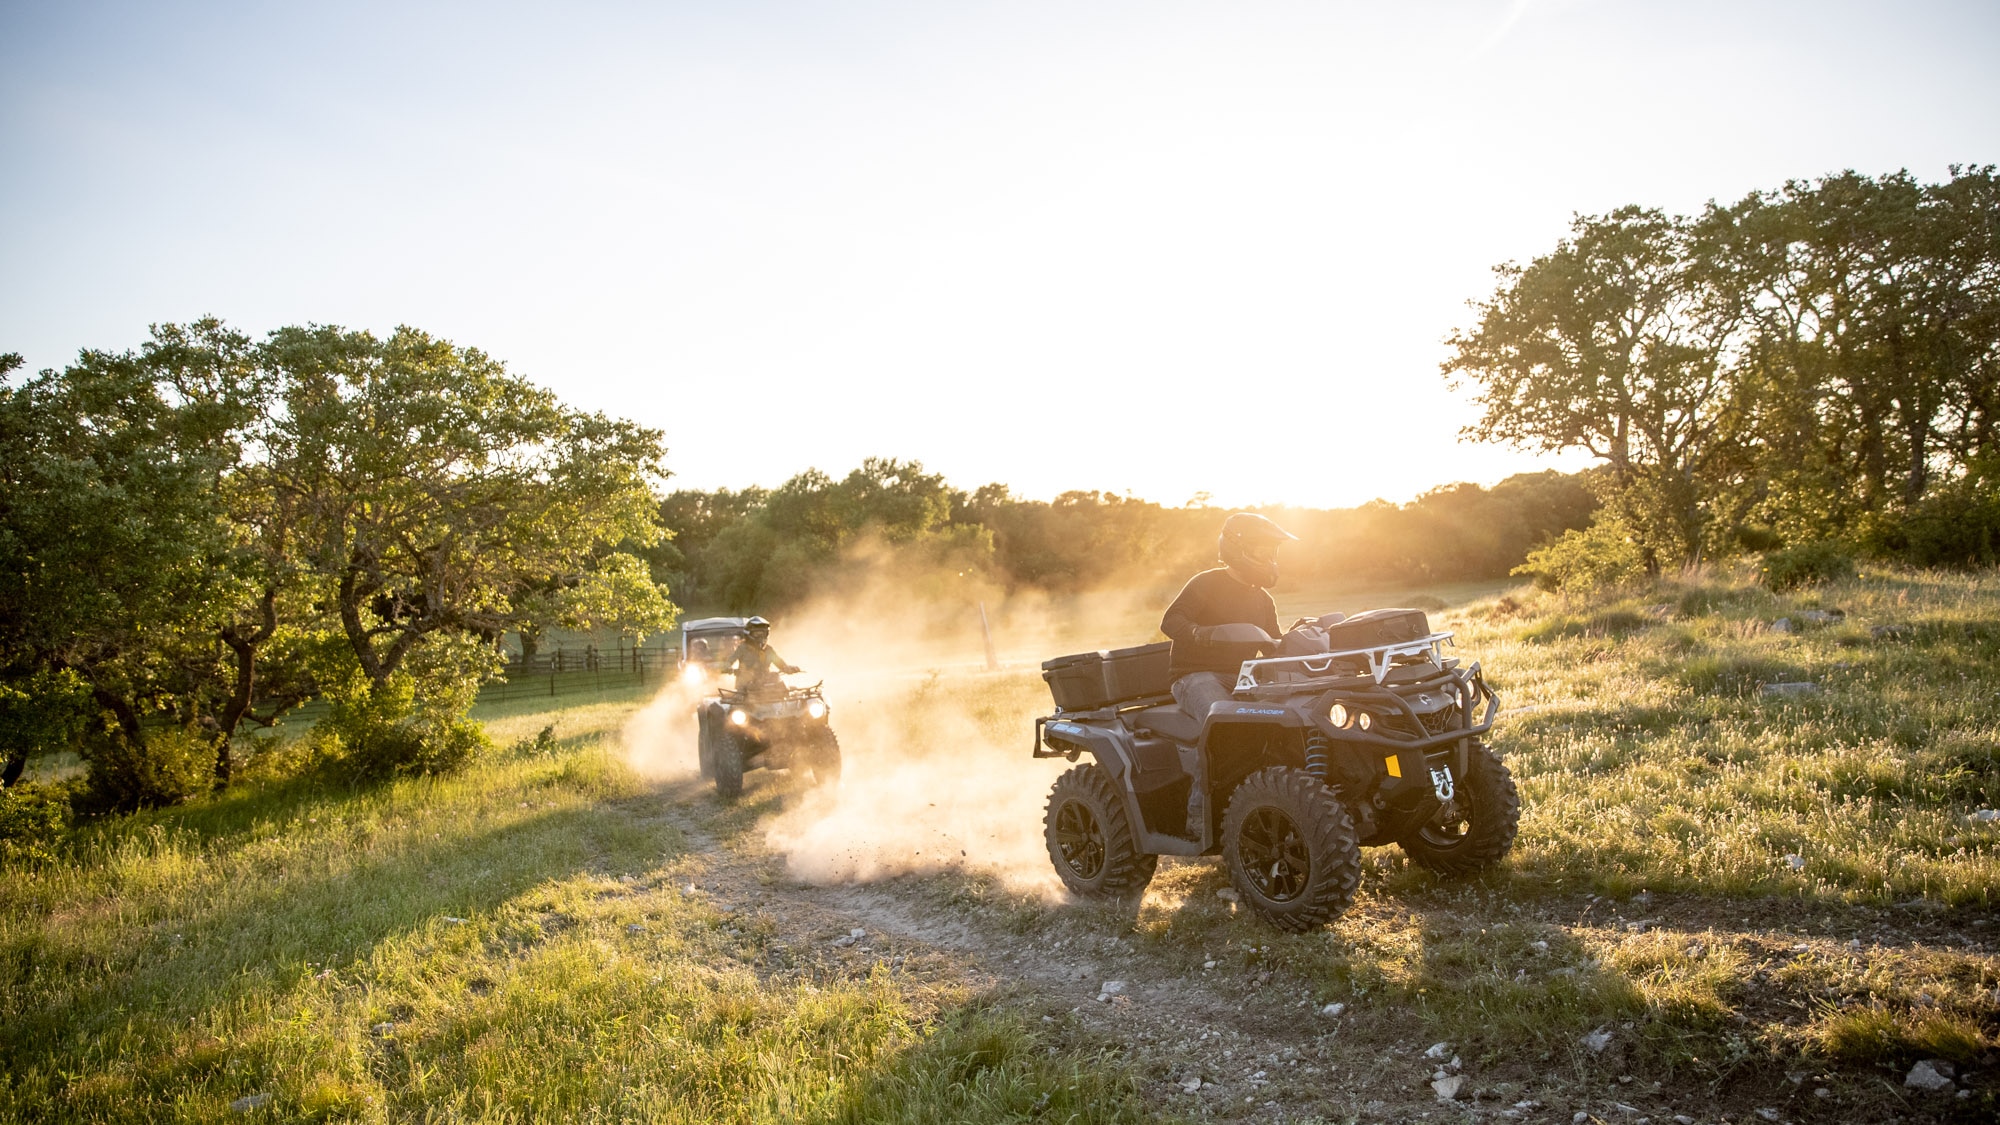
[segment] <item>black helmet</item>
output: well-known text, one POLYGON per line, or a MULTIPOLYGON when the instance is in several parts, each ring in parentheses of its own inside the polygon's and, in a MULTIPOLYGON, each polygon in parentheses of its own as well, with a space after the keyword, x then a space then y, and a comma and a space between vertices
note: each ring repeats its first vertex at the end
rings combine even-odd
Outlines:
POLYGON ((1225 520, 1218 541, 1218 551, 1221 562, 1246 583, 1261 588, 1267 588, 1275 584, 1278 578, 1277 549, 1280 543, 1298 538, 1266 517, 1252 513, 1234 513, 1225 520))
POLYGON ((768 638, 771 628, 771 623, 760 616, 754 616, 746 621, 745 626, 748 637, 754 642, 761 644, 768 638))

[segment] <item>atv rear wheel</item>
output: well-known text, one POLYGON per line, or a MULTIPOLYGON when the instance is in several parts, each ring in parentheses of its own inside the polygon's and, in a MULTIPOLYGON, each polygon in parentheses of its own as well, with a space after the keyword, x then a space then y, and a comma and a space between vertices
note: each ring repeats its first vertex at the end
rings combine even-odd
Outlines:
POLYGON ((1297 768, 1271 767, 1248 776, 1232 793, 1222 824, 1223 855, 1231 881, 1246 904, 1278 929, 1300 932, 1318 928, 1351 906, 1359 881, 1360 857, 1353 821, 1334 793, 1315 776, 1297 768))
POLYGON ((1045 842, 1055 870, 1066 887, 1080 896, 1096 898, 1131 898, 1141 893, 1155 875, 1158 856, 1138 852, 1126 812, 1109 777, 1095 764, 1074 766, 1059 777, 1052 788, 1045 811, 1045 842))
POLYGON ((1436 872, 1447 875, 1468 874, 1490 866, 1508 854, 1516 834, 1520 812, 1518 793, 1508 768, 1485 745, 1475 743, 1468 755, 1465 777, 1458 779, 1452 806, 1398 839, 1398 844, 1412 860, 1436 872))
POLYGON ((741 794, 745 769, 744 756, 741 741, 734 732, 725 727, 715 733, 712 739, 712 758, 713 774, 717 792, 721 797, 733 799, 741 794))

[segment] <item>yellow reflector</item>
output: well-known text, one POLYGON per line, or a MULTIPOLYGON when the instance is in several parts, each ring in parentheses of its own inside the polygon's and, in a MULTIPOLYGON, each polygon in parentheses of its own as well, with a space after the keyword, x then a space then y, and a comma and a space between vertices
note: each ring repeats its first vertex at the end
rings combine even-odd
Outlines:
POLYGON ((1390 777, 1401 778, 1402 776, 1399 759, 1397 756, 1390 756, 1384 760, 1390 777))

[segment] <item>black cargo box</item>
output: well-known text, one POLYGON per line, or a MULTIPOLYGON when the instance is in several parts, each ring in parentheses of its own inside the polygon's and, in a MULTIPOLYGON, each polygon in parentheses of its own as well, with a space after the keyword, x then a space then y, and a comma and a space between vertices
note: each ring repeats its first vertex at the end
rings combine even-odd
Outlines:
POLYGON ((1111 650, 1105 654, 1104 671, 1106 691, 1113 702, 1166 694, 1171 691, 1172 679, 1170 672, 1172 646, 1169 641, 1111 650))
POLYGON ((1088 652, 1057 657, 1042 663, 1043 677, 1048 684, 1057 708, 1066 711, 1089 710, 1109 704, 1103 668, 1105 654, 1101 652, 1088 652))
POLYGON ((1170 665, 1171 643, 1164 642, 1136 647, 1059 656, 1044 662, 1041 667, 1057 708, 1064 711, 1089 710, 1128 700, 1169 693, 1171 686, 1170 665))
POLYGON ((1423 611, 1414 609, 1376 609, 1357 614, 1327 629, 1327 637, 1332 652, 1369 648, 1418 640, 1431 634, 1427 616, 1423 611))

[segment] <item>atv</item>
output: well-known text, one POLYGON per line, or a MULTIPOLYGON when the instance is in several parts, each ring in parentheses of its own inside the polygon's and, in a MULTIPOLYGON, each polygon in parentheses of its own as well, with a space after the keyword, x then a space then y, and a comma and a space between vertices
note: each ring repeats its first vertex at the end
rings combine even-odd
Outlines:
POLYGON ((1243 904, 1280 929, 1305 932, 1338 917, 1351 903, 1360 879, 1360 847, 1394 843, 1419 864, 1448 876, 1479 871, 1506 856, 1517 832, 1520 799, 1508 770, 1484 741, 1500 708, 1476 661, 1467 668, 1444 652, 1454 635, 1432 631, 1422 611, 1400 609, 1302 619, 1278 639, 1249 624, 1218 627, 1216 640, 1245 646, 1232 697, 1195 718, 1174 703, 1168 643, 1054 658, 1042 665, 1058 709, 1035 722, 1035 758, 1093 759, 1061 774, 1045 806, 1045 842, 1057 874, 1072 892, 1086 897, 1136 897, 1152 879, 1160 855, 1220 855, 1243 904))
POLYGON ((816 785, 836 784, 842 767, 839 745, 829 719, 830 711, 820 683, 808 688, 790 688, 781 683, 749 691, 723 690, 698 706, 698 755, 701 777, 713 779, 718 794, 731 799, 741 794, 745 771, 756 768, 784 768, 811 772, 816 785))

